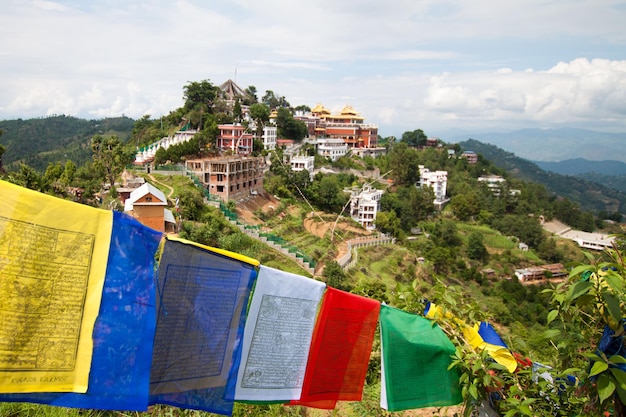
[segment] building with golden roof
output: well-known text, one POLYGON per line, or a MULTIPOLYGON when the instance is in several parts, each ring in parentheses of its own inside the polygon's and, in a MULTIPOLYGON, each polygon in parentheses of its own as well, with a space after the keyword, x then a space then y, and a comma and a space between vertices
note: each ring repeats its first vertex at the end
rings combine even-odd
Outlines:
POLYGON ((342 139, 349 149, 357 148, 373 148, 377 147, 378 129, 375 125, 364 123, 364 118, 356 111, 351 106, 347 105, 338 113, 333 113, 321 104, 317 104, 313 109, 312 107, 310 114, 294 116, 296 119, 304 121, 307 125, 310 137, 321 138, 342 139))

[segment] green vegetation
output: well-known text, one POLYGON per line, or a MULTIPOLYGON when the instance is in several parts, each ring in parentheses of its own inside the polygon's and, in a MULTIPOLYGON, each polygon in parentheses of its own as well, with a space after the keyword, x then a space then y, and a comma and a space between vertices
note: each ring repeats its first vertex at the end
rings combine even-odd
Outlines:
MULTIPOLYGON (((438 147, 425 147, 426 135, 419 129, 404 134, 399 142, 387 138, 388 155, 363 160, 349 155, 332 162, 316 156, 316 166, 332 166, 337 174, 316 174, 312 180, 307 172, 292 172, 280 148, 270 155, 271 167, 264 180, 266 191, 282 199, 278 208, 254 213, 263 223, 261 227, 313 257, 321 266, 316 277, 334 287, 393 304, 413 313, 422 313, 424 300, 431 300, 471 325, 489 319, 515 351, 552 367, 557 378, 573 373, 586 383, 579 392, 567 385, 560 393, 545 382, 534 383, 528 369, 510 375, 479 353, 468 348, 459 323, 440 321, 440 325, 459 348, 454 361, 463 374, 465 408, 467 412, 490 393, 499 391, 501 399, 496 406, 502 415, 593 415, 601 410, 620 408, 614 398, 626 399, 626 378, 615 367, 621 359, 592 352, 605 323, 619 333, 626 298, 623 293, 626 270, 620 252, 609 252, 609 259, 586 258, 576 245, 551 236, 542 230, 539 220, 557 218, 588 231, 609 225, 604 219, 621 219, 614 197, 597 216, 580 208, 576 199, 558 198, 537 182, 527 182, 508 173, 510 167, 480 155, 476 165, 460 157, 461 145, 438 142, 438 147), (358 265, 345 271, 336 263, 341 242, 366 232, 345 213, 349 197, 345 189, 357 190, 366 185, 385 190, 376 222, 378 230, 397 237, 397 244, 357 249, 358 265), (570 280, 562 284, 521 285, 513 275, 517 268, 558 262, 570 267, 585 261, 589 265, 573 268, 570 280), (422 165, 432 171, 447 170, 449 203, 440 211, 435 210, 433 189, 416 186, 422 165), (477 179, 491 173, 507 180, 493 190, 477 179), (332 227, 320 238, 308 230, 306 222, 332 227), (393 183, 364 176, 375 168, 393 183), (589 376, 598 377, 596 386, 589 384, 589 376), (519 249, 520 242, 529 245, 529 251, 519 249), (335 228, 341 214, 343 227, 335 228), (588 370, 589 357, 595 364, 588 370)), ((114 186, 136 146, 143 146, 184 127, 200 131, 190 143, 159 152, 159 162, 170 163, 212 152, 218 125, 240 119, 241 102, 229 111, 219 89, 206 80, 184 86, 184 106, 155 121, 148 114, 133 124, 131 138, 118 132, 125 122, 82 126, 91 136, 66 143, 66 150, 83 149, 88 157, 53 160, 36 168, 23 162, 44 160, 42 155, 55 152, 53 145, 33 146, 30 154, 16 144, 12 123, 7 123, 0 147, 0 159, 8 170, 3 178, 29 188, 101 207, 119 208, 114 191, 108 193, 103 184, 114 186)), ((187 175, 154 175, 156 185, 178 202, 179 236, 196 242, 240 253, 258 260, 264 265, 304 275, 304 270, 290 258, 244 234, 223 216, 236 210, 235 202, 224 202, 221 209, 204 204, 206 195, 187 175)), ((307 132, 295 119, 287 100, 269 90, 257 104, 255 87, 249 86, 241 103, 251 104, 251 112, 260 125, 268 122, 270 111, 277 109, 280 134, 298 140, 307 132)), ((192 416, 209 414, 157 406, 149 414, 64 410, 25 404, 3 404, 0 415, 43 415, 140 416, 192 416)), ((376 345, 372 354, 364 401, 341 405, 341 416, 389 415, 378 407, 380 359, 376 345)), ((323 415, 295 407, 236 404, 234 416, 293 415, 323 415)), ((82 125, 72 118, 61 116, 53 122, 69 126, 82 125)), ((16 126, 30 125, 22 120, 16 126)))
POLYGON ((117 135, 125 143, 130 137, 134 123, 132 119, 125 117, 96 120, 85 120, 62 115, 38 119, 0 121, 0 129, 3 133, 1 140, 3 145, 6 149, 3 159, 3 164, 6 170, 19 169, 20 164, 25 164, 40 172, 44 172, 47 166, 51 163, 71 161, 79 167, 91 159, 91 138, 96 135, 107 136, 117 135))
MULTIPOLYGON (((606 187, 603 181, 592 182, 578 177, 558 174, 542 170, 535 164, 504 151, 493 145, 485 144, 471 139, 460 144, 465 149, 473 150, 483 156, 515 178, 540 184, 544 184, 553 200, 556 196, 567 199, 585 211, 601 211, 626 213, 626 193, 615 188, 606 187)), ((582 217, 581 224, 575 223, 567 223, 573 226, 583 229, 588 218, 582 217)), ((568 218, 568 222, 576 222, 578 214, 568 218)), ((588 176, 589 180, 594 176, 588 176)))

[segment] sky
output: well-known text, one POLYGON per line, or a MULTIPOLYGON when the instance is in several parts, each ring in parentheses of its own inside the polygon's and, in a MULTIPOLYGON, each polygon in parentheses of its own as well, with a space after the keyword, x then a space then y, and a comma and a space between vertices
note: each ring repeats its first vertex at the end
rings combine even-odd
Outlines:
POLYGON ((429 136, 442 137, 455 133, 517 130, 521 128, 583 127, 603 131, 626 132, 626 1, 612 0, 386 0, 318 0, 307 2, 292 0, 58 0, 0 0, 0 120, 33 118, 64 114, 92 120, 123 115, 137 119, 147 114, 156 119, 183 105, 183 87, 190 82, 208 80, 217 86, 232 78, 241 87, 255 86, 260 99, 268 89, 285 98, 292 106, 321 104, 335 112, 349 104, 365 118, 365 123, 377 125, 381 136, 401 136, 403 132, 421 129, 429 136))

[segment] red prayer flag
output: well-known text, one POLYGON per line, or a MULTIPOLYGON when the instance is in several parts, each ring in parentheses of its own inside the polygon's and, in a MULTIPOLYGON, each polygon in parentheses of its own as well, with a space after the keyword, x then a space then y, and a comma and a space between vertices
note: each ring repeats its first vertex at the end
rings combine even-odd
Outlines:
POLYGON ((289 405, 300 405, 324 409, 333 409, 338 401, 361 401, 362 392, 380 309, 380 302, 332 288, 327 287, 314 331, 300 400, 293 400, 289 405))

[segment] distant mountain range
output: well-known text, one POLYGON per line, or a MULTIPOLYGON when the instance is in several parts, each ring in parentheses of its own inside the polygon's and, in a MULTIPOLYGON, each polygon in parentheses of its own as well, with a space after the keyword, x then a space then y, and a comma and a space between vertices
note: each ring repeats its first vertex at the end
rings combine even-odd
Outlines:
MULTIPOLYGON (((581 158, 591 161, 601 161, 605 162, 609 160, 626 162, 626 153, 623 148, 626 141, 626 133, 610 133, 574 128, 546 129, 529 128, 506 133, 480 133, 468 135, 454 135, 444 141, 454 143, 460 142, 470 139, 474 139, 481 142, 494 145, 519 157, 532 161, 555 162, 581 158)), ((597 170, 586 172, 599 172, 597 170)))
MULTIPOLYGON (((463 150, 470 150, 480 154, 513 177, 523 180, 542 184, 553 194, 565 197, 577 203, 583 210, 602 211, 626 213, 626 192, 616 187, 610 188, 603 183, 601 177, 599 181, 591 181, 591 174, 577 176, 560 174, 542 169, 538 164, 517 156, 494 145, 481 142, 477 140, 471 139, 459 143, 463 150)), ((621 178, 616 176, 608 178, 621 178)))
POLYGON ((592 173, 609 176, 621 176, 626 175, 626 163, 614 160, 592 161, 582 158, 578 158, 574 159, 570 159, 557 162, 537 161, 532 161, 544 170, 554 172, 565 175, 576 175, 592 173))

